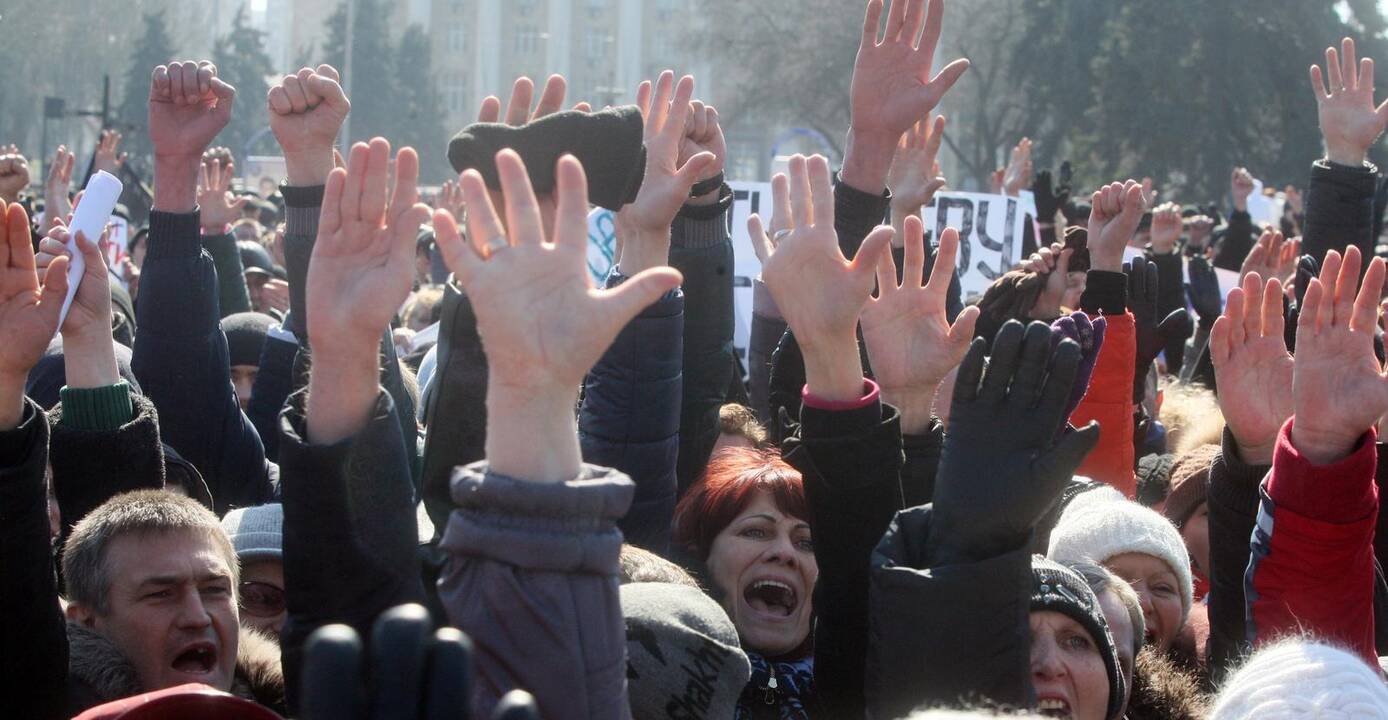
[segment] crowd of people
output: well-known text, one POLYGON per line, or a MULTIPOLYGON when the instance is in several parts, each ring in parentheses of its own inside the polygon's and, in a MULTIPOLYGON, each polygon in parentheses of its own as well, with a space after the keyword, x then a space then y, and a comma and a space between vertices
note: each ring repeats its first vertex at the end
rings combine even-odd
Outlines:
MULTIPOLYGON (((1388 104, 1374 106, 1374 65, 1346 38, 1309 76, 1326 150, 1279 224, 1259 226, 1248 211, 1252 174, 1231 173, 1232 206, 1159 204, 1150 183, 1116 181, 1082 195, 1069 170, 1033 172, 1029 139, 994 178, 997 193, 1034 192, 1037 208, 1021 264, 967 304, 958 283, 959 232, 922 227, 921 210, 944 185, 936 160, 947 125, 933 110, 970 67, 965 58, 935 65, 944 0, 868 0, 853 77, 843 163, 796 155, 773 181, 770 216, 747 222, 760 265, 746 358, 735 352, 728 154, 716 109, 696 99, 694 78, 667 71, 640 86, 635 106, 567 109, 565 79, 516 80, 506 108, 493 96, 447 146, 458 179, 424 197, 417 150, 380 139, 334 148, 350 104, 333 66, 305 68, 274 83, 266 101, 287 174, 279 187, 240 188, 232 154, 212 144, 241 98, 208 61, 173 61, 153 69, 149 94, 153 211, 122 245, 71 231, 74 155, 60 146, 36 185, 18 147, 0 149, 0 715, 16 718, 697 718, 802 720, 1032 716, 1096 719, 1388 718, 1381 653, 1388 652, 1388 605, 1377 430, 1388 409, 1383 343, 1385 262, 1376 250, 1388 193, 1367 154, 1388 125, 1388 104), (619 256, 600 288, 588 278, 586 217, 594 205, 615 211, 619 256), (1237 287, 1221 289, 1217 267, 1237 273, 1237 287)), ((91 171, 120 169, 120 135, 104 132, 91 171)))

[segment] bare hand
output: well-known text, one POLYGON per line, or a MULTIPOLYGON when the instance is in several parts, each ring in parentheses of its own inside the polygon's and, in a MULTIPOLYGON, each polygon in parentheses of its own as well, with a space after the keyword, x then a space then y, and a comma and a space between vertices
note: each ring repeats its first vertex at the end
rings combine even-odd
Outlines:
MULTIPOLYGON (((701 181, 713 178, 724 171, 727 157, 727 147, 717 111, 712 105, 706 105, 698 100, 692 100, 690 106, 684 138, 680 146, 678 164, 682 166, 704 153, 711 153, 714 159, 703 167, 696 180, 701 181)), ((712 202, 717 200, 717 191, 710 193, 712 202)), ((637 102, 644 108, 646 103, 637 102)))
POLYGON ((332 66, 324 64, 315 69, 303 68, 294 75, 286 75, 267 94, 271 130, 285 154, 287 183, 296 186, 309 186, 323 183, 334 164, 334 146, 342 124, 352 107, 341 86, 339 73, 332 66))
POLYGON ((1024 137, 1017 146, 1012 149, 1008 164, 1004 171, 1003 186, 1004 193, 1009 196, 1016 197, 1022 189, 1030 187, 1033 174, 1032 151, 1032 143, 1029 138, 1024 137))
POLYGON ((1210 334, 1210 353, 1219 389, 1218 400, 1227 425, 1237 443, 1242 461, 1254 465, 1271 464, 1279 429, 1293 413, 1293 398, 1287 390, 1293 383, 1293 359, 1285 347, 1282 284, 1275 278, 1264 283, 1257 273, 1244 276, 1241 287, 1230 290, 1224 312, 1215 322, 1210 334))
POLYGON ((1294 416, 1292 443, 1314 464, 1328 464, 1346 457, 1368 429, 1388 411, 1388 377, 1374 354, 1373 343, 1386 267, 1382 258, 1374 258, 1364 276, 1362 288, 1359 282, 1361 259, 1359 248, 1348 246, 1343 259, 1334 250, 1327 253, 1319 278, 1313 279, 1304 297, 1298 322, 1293 378, 1294 416))
POLYGON ((206 234, 220 234, 229 225, 241 217, 242 209, 249 199, 245 197, 236 197, 230 190, 235 167, 229 164, 224 166, 218 159, 201 165, 198 184, 198 203, 201 213, 201 224, 206 234))
POLYGON ((1123 250, 1132 238, 1146 208, 1140 185, 1129 179, 1125 184, 1116 182, 1097 190, 1091 197, 1091 213, 1088 225, 1088 245, 1091 256, 1091 267, 1095 270, 1121 272, 1123 250))
POLYGON ((1333 46, 1326 49, 1326 59, 1329 88, 1320 67, 1314 64, 1310 70, 1311 83, 1316 97, 1320 126, 1327 150, 1327 159, 1338 164, 1361 167, 1367 158, 1367 151, 1384 131, 1388 121, 1388 101, 1374 107, 1374 61, 1369 57, 1356 64, 1355 42, 1346 36, 1339 53, 1333 46))
POLYGON ((13 202, 17 200, 20 192, 27 188, 30 182, 30 174, 27 160, 18 150, 15 146, 11 145, 0 150, 0 202, 6 201, 13 202))
POLYGON ((951 326, 945 314, 947 296, 957 255, 959 240, 957 229, 949 228, 942 233, 929 281, 922 287, 925 254, 923 229, 919 217, 911 216, 904 220, 906 237, 903 282, 898 288, 895 261, 890 251, 881 253, 877 266, 878 297, 868 301, 861 314, 862 332, 873 370, 884 400, 897 407, 902 413, 903 433, 921 432, 928 423, 932 404, 941 380, 960 363, 968 349, 979 313, 977 306, 966 307, 951 326))
POLYGON ((220 79, 213 63, 186 61, 157 66, 153 71, 149 102, 149 121, 150 135, 156 156, 191 157, 200 160, 205 149, 229 121, 235 96, 235 88, 220 79))
POLYGON ((899 214, 903 217, 918 213, 921 208, 929 204, 937 192, 945 186, 946 179, 941 176, 937 158, 943 139, 946 122, 945 117, 924 118, 901 136, 888 176, 887 183, 892 192, 892 211, 894 216, 899 214))
POLYGON ((99 248, 106 240, 108 231, 104 231, 96 243, 79 234, 74 240, 65 224, 60 222, 41 240, 35 260, 38 271, 43 273, 60 258, 70 264, 72 252, 68 248, 74 243, 85 261, 85 268, 77 291, 61 329, 65 339, 77 336, 110 336, 111 320, 109 276, 104 254, 99 248))
POLYGON ((1150 233, 1150 241, 1154 254, 1168 254, 1173 253, 1180 238, 1183 223, 1179 206, 1173 203, 1166 203, 1154 209, 1150 233))
POLYGON ((261 299, 266 309, 277 311, 283 315, 289 311, 290 305, 289 284, 284 280, 273 278, 266 281, 261 290, 261 299))
MULTIPOLYGON (((531 105, 535 89, 534 82, 527 77, 521 76, 514 82, 511 94, 506 107, 505 123, 512 126, 520 126, 561 110, 564 103, 568 85, 562 75, 554 74, 547 79, 538 103, 532 111, 531 105)), ((487 96, 479 107, 478 122, 492 123, 501 122, 501 102, 496 96, 487 96)), ((572 108, 586 112, 590 110, 589 104, 581 101, 572 108)))
POLYGON ((878 32, 884 4, 883 0, 869 0, 854 68, 850 93, 851 124, 842 173, 843 181, 861 190, 874 193, 884 186, 891 159, 901 135, 921 118, 926 117, 969 67, 967 59, 956 59, 931 78, 930 72, 941 33, 944 14, 944 0, 892 0, 880 43, 878 32))
POLYGON ((446 180, 442 185, 434 203, 434 210, 446 210, 455 218, 465 217, 466 206, 461 188, 461 184, 452 180, 446 180))
POLYGON ((1066 248, 1060 243, 1055 243, 1047 248, 1041 248, 1022 264, 1021 269, 1046 277, 1045 284, 1035 303, 1028 314, 1029 318, 1049 321, 1055 319, 1061 314, 1062 307, 1073 307, 1074 302, 1066 302, 1073 293, 1069 292, 1072 285, 1068 269, 1070 260, 1074 252, 1074 248, 1066 248))
POLYGON ((1255 187, 1254 180, 1251 174, 1246 168, 1238 167, 1233 170, 1231 176, 1231 191, 1235 208, 1240 211, 1246 212, 1248 199, 1255 187))
POLYGON ((1188 246, 1194 248, 1207 248, 1214 226, 1213 220, 1205 215, 1198 215, 1190 218, 1186 221, 1186 227, 1189 234, 1188 246))
POLYGON ((1266 279, 1276 278, 1285 286, 1291 283, 1295 272, 1300 254, 1300 238, 1284 239, 1282 233, 1269 230, 1263 233, 1244 260, 1241 267, 1241 278, 1253 272, 1266 279))
POLYGON ((52 160, 49 165, 47 179, 45 183, 45 232, 53 227, 53 220, 66 218, 72 212, 72 207, 69 192, 75 157, 64 145, 59 145, 52 160))
POLYGON ((16 427, 22 417, 24 381, 30 370, 42 357, 56 330, 67 287, 67 259, 63 258, 49 266, 41 285, 36 269, 27 215, 20 204, 6 205, 0 228, 0 327, 5 328, 5 341, 0 344, 0 431, 16 427))
POLYGON ((128 154, 120 151, 120 146, 123 136, 117 129, 106 129, 101 131, 99 141, 94 153, 93 162, 93 171, 104 171, 117 176, 119 171, 128 158, 128 154))

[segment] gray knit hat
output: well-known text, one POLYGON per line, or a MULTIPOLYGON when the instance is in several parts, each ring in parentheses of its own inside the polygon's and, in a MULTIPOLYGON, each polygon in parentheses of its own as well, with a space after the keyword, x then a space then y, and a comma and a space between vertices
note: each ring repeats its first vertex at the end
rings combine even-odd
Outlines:
POLYGON ((282 559, 282 531, 284 515, 282 507, 278 502, 231 510, 221 520, 222 527, 231 540, 238 558, 243 562, 260 559, 282 559))
POLYGON ((669 583, 629 583, 620 588, 621 605, 626 624, 629 703, 634 720, 650 720, 673 717, 725 719, 736 715, 736 702, 751 676, 750 662, 740 646, 736 629, 721 606, 698 588, 669 583))

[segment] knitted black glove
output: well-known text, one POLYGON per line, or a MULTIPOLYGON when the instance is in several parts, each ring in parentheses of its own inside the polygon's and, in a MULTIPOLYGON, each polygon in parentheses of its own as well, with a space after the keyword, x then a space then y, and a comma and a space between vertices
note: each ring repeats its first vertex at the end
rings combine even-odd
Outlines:
POLYGON ((1059 187, 1053 187, 1053 179, 1050 170, 1043 170, 1036 174, 1032 190, 1034 194, 1037 211, 1038 221, 1048 223, 1054 222, 1055 214, 1069 201, 1071 189, 1068 183, 1063 182, 1059 187))
POLYGON ((1284 298, 1284 338, 1289 352, 1295 354, 1296 348, 1296 331, 1299 321, 1300 306, 1312 279, 1318 277, 1320 270, 1320 263, 1313 255, 1302 255, 1298 263, 1294 281, 1295 304, 1284 298))
POLYGON ((1187 295, 1199 318, 1200 327, 1209 329, 1222 312, 1222 298, 1217 276, 1213 267, 1204 256, 1196 256, 1189 260, 1188 269, 1189 281, 1186 286, 1187 295))
POLYGON ((383 720, 387 718, 418 718, 422 720, 467 720, 471 711, 471 643, 460 631, 449 627, 435 631, 426 609, 418 605, 401 605, 382 613, 373 626, 368 660, 357 632, 344 625, 328 625, 314 632, 307 642, 301 705, 303 720, 383 720))
POLYGON ((1133 402, 1141 402, 1145 394, 1145 382, 1147 374, 1156 358, 1164 348, 1178 340, 1183 343, 1192 333, 1194 328, 1186 309, 1175 310, 1158 323, 1157 318, 1158 294, 1158 272, 1156 266, 1139 255, 1129 263, 1124 263, 1124 271, 1128 279, 1128 297, 1129 307, 1134 316, 1136 333, 1136 357, 1133 387, 1133 402))
POLYGON ((1011 319, 998 331, 985 370, 986 341, 976 337, 960 367, 936 485, 929 541, 933 564, 974 563, 1018 548, 1029 542, 1035 526, 1055 502, 1073 472, 1099 439, 1096 423, 1079 430, 1061 433, 1068 419, 1065 414, 1081 356, 1079 345, 1067 338, 1052 351, 1052 329, 1037 321, 1027 327, 1011 319))
POLYGON ((1294 283, 1295 296, 1298 307, 1302 304, 1306 292, 1312 279, 1318 277, 1321 267, 1319 261, 1313 256, 1308 254, 1301 256, 1298 263, 1294 283))

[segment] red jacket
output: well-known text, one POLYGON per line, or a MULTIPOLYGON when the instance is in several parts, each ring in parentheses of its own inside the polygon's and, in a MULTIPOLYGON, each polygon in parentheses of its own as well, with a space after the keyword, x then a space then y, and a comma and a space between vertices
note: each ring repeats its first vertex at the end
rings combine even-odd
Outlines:
POLYGON ((1129 312, 1122 315, 1104 315, 1107 325, 1104 341, 1085 396, 1071 416, 1071 423, 1080 428, 1092 420, 1100 424, 1100 440, 1075 473, 1113 486, 1131 500, 1136 492, 1133 405, 1132 398, 1136 356, 1135 320, 1129 312))
POLYGON ((1249 638, 1255 648, 1286 634, 1308 632, 1354 650, 1372 666, 1377 668, 1373 609, 1375 561, 1373 542, 1378 512, 1375 433, 1371 428, 1350 456, 1330 465, 1314 465, 1291 444, 1294 417, 1284 425, 1279 437, 1271 473, 1264 482, 1245 583, 1249 638))

